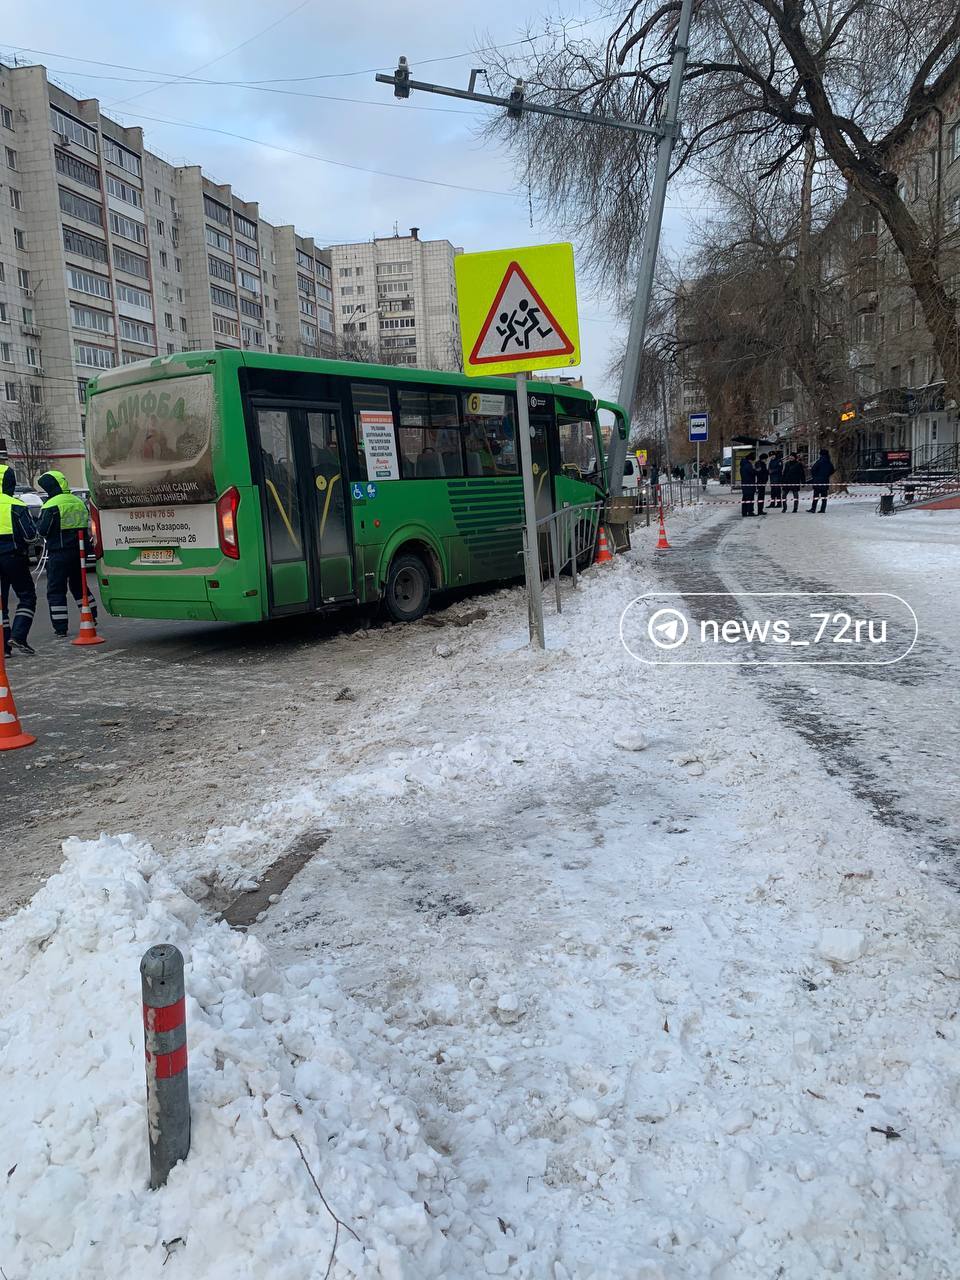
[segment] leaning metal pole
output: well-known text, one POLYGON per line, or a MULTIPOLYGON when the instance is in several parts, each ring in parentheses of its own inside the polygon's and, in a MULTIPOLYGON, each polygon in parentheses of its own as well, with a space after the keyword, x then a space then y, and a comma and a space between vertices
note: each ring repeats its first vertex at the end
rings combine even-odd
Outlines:
MULTIPOLYGON (((667 96, 658 144, 654 180, 644 234, 636 293, 634 300, 618 398, 630 424, 638 381, 663 218, 666 190, 674 144, 678 133, 678 110, 688 48, 693 0, 682 0, 667 96)), ((608 473, 611 493, 618 495, 622 490, 627 444, 614 430, 608 452, 608 473)))

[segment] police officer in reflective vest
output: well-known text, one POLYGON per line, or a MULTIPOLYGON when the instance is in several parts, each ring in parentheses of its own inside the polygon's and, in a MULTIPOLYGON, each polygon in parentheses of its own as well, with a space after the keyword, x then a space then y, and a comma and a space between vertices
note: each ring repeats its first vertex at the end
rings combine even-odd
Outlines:
POLYGON ((29 509, 23 501, 15 496, 16 476, 13 467, 0 463, 0 606, 2 610, 2 628, 5 656, 10 657, 11 647, 30 656, 35 652, 27 641, 36 606, 36 593, 29 565, 28 548, 36 538, 36 530, 29 509), (11 587, 17 596, 17 611, 11 628, 9 620, 9 595, 11 587))
MULTIPOLYGON (((60 471, 50 470, 38 477, 38 485, 48 496, 40 511, 38 529, 47 546, 47 596, 52 626, 57 637, 66 638, 68 629, 67 587, 79 605, 82 597, 79 533, 85 533, 90 519, 84 501, 71 492, 67 479, 60 471)), ((91 596, 89 606, 96 621, 96 605, 91 596)))

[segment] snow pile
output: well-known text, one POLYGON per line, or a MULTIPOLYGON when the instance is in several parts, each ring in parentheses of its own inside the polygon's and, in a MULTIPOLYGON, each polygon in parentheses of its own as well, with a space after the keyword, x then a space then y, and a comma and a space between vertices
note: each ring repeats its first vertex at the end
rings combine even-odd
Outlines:
MULTIPOLYGON (((312 1280, 326 1275, 336 1228, 290 1138, 295 1135, 341 1228, 330 1277, 401 1280, 753 1280, 757 1277, 947 1280, 960 1272, 955 1152, 960 1151, 957 904, 776 719, 738 671, 639 667, 615 646, 622 608, 654 585, 641 552, 590 575, 548 623, 549 652, 527 650, 522 596, 512 591, 485 600, 491 618, 441 658, 431 629, 405 631, 402 692, 388 698, 391 652, 381 655, 335 737, 287 716, 293 781, 255 816, 165 860, 129 837, 69 846, 66 867, 0 934, 10 984, 0 994, 0 1124, 9 1158, 0 1228, 0 1263, 7 1279, 312 1280), (162 1192, 148 1193, 138 962, 158 940, 178 944, 186 955, 194 1148, 162 1192), (193 900, 211 879, 241 884, 299 840, 314 840, 317 852, 250 936, 229 931, 193 900)), ((703 523, 697 510, 679 514, 678 541, 703 523)))
POLYGON ((149 849, 130 840, 107 838, 73 847, 65 866, 18 916, 0 926, 7 979, 0 994, 0 1122, 7 1173, 0 1216, 0 1263, 8 1280, 35 1280, 113 1276, 268 1277, 279 1280, 324 1273, 336 1227, 313 1185, 291 1136, 295 1134, 332 1210, 357 1233, 340 1230, 335 1275, 394 1276, 469 1274, 469 1258, 492 1247, 466 1216, 463 1192, 448 1193, 448 1162, 424 1142, 417 1116, 386 1080, 370 1078, 341 1040, 337 1021, 355 1016, 334 984, 301 966, 278 973, 257 941, 211 921, 172 884, 149 849), (185 953, 193 1133, 190 1161, 174 1170, 165 1191, 149 1193, 138 964, 142 954, 158 937, 173 942, 185 953), (454 1222, 459 1244, 446 1238, 454 1222))

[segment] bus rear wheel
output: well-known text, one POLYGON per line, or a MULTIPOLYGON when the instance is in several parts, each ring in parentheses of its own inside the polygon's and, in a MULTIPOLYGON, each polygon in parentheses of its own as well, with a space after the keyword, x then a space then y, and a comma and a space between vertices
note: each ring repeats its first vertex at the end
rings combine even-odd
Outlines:
POLYGON ((431 590, 430 576, 426 566, 419 557, 412 555, 403 555, 394 558, 389 570, 384 595, 384 602, 387 612, 393 620, 400 622, 412 622, 423 616, 429 606, 431 590))

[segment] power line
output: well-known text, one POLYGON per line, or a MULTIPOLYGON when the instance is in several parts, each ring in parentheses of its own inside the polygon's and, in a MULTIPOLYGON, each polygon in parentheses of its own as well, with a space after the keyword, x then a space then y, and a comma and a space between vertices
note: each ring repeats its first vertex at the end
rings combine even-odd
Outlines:
POLYGON ((212 126, 172 119, 168 119, 135 113, 127 113, 134 119, 212 133, 240 140, 275 151, 354 171, 397 180, 479 194, 491 195, 515 199, 517 193, 492 189, 480 188, 419 177, 407 174, 385 171, 334 160, 269 142, 212 126))
MULTIPOLYGON (((396 103, 389 99, 372 100, 275 88, 242 82, 185 80, 185 83, 207 86, 235 87, 250 91, 315 100, 322 100, 395 109, 396 103)), ((96 72, 88 72, 48 66, 47 71, 66 77, 78 77, 137 84, 152 83, 158 86, 174 83, 164 80, 146 82, 139 78, 111 76, 96 72)), ((404 110, 415 110, 435 113, 473 115, 472 111, 461 109, 432 107, 405 103, 404 110)), ((132 98, 119 101, 133 101, 132 98)))
MULTIPOLYGON (((207 63, 191 72, 177 76, 167 83, 183 81, 236 87, 307 82, 330 79, 347 78, 373 74, 388 69, 386 64, 347 72, 322 73, 306 76, 268 78, 244 81, 222 81, 199 79, 195 77, 195 71, 213 64, 207 63)), ((149 69, 24 46, 10 44, 8 48, 45 57, 57 57, 72 61, 153 75, 167 76, 173 74, 153 68, 149 69)), ((484 52, 494 52, 530 43, 535 37, 527 36, 517 40, 464 51, 454 54, 412 59, 417 65, 426 65, 472 57, 484 52)), ((569 25, 568 30, 576 30, 600 20, 593 18, 569 25)), ((251 37, 245 44, 257 37, 251 37)))
MULTIPOLYGON (((189 72, 176 76, 165 83, 174 84, 225 59, 275 28, 311 3, 313 0, 301 0, 295 6, 267 26, 255 32, 242 42, 214 58, 194 68, 189 72)), ((141 93, 107 104, 108 108, 118 106, 125 102, 133 101, 156 91, 156 87, 144 89, 141 93)))

